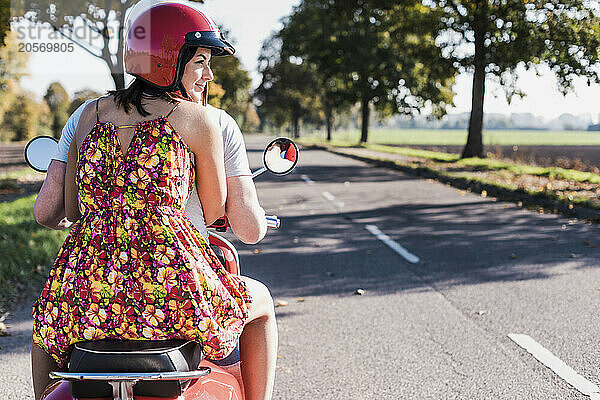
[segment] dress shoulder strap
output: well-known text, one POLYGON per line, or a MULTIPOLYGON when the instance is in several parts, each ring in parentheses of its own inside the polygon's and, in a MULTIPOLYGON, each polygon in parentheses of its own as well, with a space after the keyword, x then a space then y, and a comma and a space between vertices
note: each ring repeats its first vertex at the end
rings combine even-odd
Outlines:
POLYGON ((166 118, 168 118, 178 106, 179 106, 180 102, 177 102, 175 105, 165 117, 166 118))

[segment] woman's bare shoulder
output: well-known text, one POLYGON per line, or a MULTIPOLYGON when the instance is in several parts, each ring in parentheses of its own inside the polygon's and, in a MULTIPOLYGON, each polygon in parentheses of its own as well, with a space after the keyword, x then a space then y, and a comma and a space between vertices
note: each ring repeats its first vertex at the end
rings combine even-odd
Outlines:
POLYGON ((207 140, 209 140, 219 133, 207 107, 200 104, 186 101, 182 101, 175 112, 169 119, 171 119, 175 128, 194 152, 195 147, 201 146, 207 140))

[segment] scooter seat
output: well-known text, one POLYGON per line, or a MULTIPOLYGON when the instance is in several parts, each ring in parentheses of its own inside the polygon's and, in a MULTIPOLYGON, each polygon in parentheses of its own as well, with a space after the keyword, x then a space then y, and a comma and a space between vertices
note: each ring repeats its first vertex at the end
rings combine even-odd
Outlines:
MULTIPOLYGON (((139 340, 132 341, 122 340, 105 340, 81 342, 74 344, 69 364, 69 372, 120 373, 128 372, 133 373, 168 372, 194 371, 203 359, 201 347, 198 343, 181 339, 174 340, 155 341, 139 340)), ((179 397, 191 382, 187 381, 140 381, 133 387, 134 395, 152 397, 179 397)), ((74 398, 93 398, 112 397, 112 387, 105 381, 70 381, 71 392, 74 398)))

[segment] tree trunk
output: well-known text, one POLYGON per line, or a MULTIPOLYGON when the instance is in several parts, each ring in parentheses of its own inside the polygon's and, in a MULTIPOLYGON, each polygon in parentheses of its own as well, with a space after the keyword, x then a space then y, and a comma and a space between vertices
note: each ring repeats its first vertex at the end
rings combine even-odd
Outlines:
POLYGON ((327 133, 327 142, 331 141, 331 134, 333 122, 333 117, 331 107, 327 106, 326 105, 325 112, 326 125, 327 133))
POLYGON ((299 117, 297 112, 293 110, 292 115, 292 137, 296 139, 299 137, 299 117))
POLYGON ((483 144, 482 139, 483 117, 483 110, 485 90, 485 69, 486 65, 484 40, 485 28, 475 29, 475 50, 474 65, 475 69, 473 77, 472 100, 472 106, 470 118, 467 142, 464 148, 461 156, 462 158, 477 157, 483 157, 483 144))
POLYGON ((360 144, 367 143, 368 134, 369 116, 370 112, 369 107, 369 99, 363 97, 361 104, 362 117, 361 126, 361 133, 360 144))
POLYGON ((125 82, 124 73, 120 72, 111 72, 111 77, 113 80, 116 89, 121 89, 125 88, 125 82))

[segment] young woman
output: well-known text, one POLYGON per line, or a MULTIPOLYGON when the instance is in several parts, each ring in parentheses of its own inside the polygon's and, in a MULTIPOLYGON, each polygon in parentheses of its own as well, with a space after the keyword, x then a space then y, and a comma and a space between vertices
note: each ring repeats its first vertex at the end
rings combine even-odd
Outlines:
POLYGON ((49 381, 47 372, 63 367, 68 357, 70 344, 78 341, 109 338, 158 340, 172 338, 186 338, 200 342, 206 355, 217 359, 227 356, 239 339, 245 390, 248 399, 268 399, 272 392, 277 339, 272 300, 264 285, 245 277, 229 276, 183 211, 194 184, 199 195, 205 220, 209 223, 224 214, 226 194, 222 136, 204 105, 195 101, 195 94, 203 93, 211 74, 209 64, 211 56, 231 54, 233 50, 210 19, 186 4, 166 3, 152 7, 138 17, 131 29, 144 35, 128 35, 125 66, 137 78, 128 88, 96 101, 85 108, 70 146, 65 185, 65 206, 67 219, 76 222, 59 253, 43 292, 34 307, 34 331, 32 353, 35 392, 38 399, 49 381))

